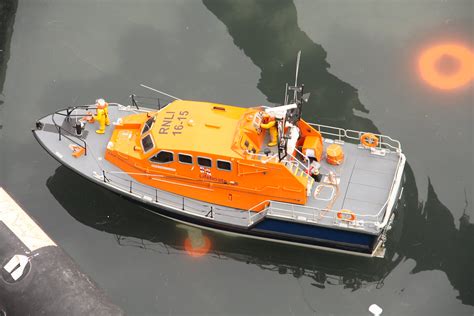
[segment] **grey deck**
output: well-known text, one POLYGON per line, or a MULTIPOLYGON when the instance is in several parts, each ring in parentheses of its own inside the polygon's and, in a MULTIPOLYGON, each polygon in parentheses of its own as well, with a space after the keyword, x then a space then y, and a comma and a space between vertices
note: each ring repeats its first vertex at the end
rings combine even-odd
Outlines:
MULTIPOLYGON (((343 165, 335 167, 322 162, 322 173, 328 173, 331 169, 340 177, 339 187, 340 193, 332 206, 333 210, 349 209, 357 214, 357 221, 350 223, 337 220, 335 211, 326 210, 329 201, 317 200, 313 198, 314 191, 320 183, 314 182, 306 205, 302 206, 272 201, 266 212, 255 213, 244 210, 211 204, 177 195, 141 184, 118 168, 104 159, 105 149, 113 131, 113 126, 106 128, 106 133, 101 135, 94 132, 99 124, 87 124, 82 137, 87 143, 87 155, 75 158, 71 155, 70 140, 63 136, 61 142, 57 130, 52 121, 52 116, 48 116, 40 120, 44 125, 43 129, 35 131, 37 137, 47 150, 63 163, 89 179, 120 193, 145 203, 165 208, 170 211, 224 224, 248 228, 267 216, 271 217, 346 230, 361 231, 367 233, 376 234, 380 232, 380 228, 373 224, 381 222, 387 210, 386 204, 399 163, 400 153, 390 152, 383 157, 372 154, 369 150, 350 143, 344 143, 345 160, 343 165), (379 217, 373 217, 380 212, 379 217), (104 172, 106 177, 104 182, 104 172)), ((109 106, 109 114, 111 122, 136 112, 134 108, 118 106, 109 106)), ((65 121, 65 116, 54 115, 56 123, 70 132, 75 133, 70 123, 65 121)), ((328 197, 329 191, 322 190, 320 197, 328 197)))
MULTIPOLYGON (((312 187, 311 193, 305 206, 293 206, 294 213, 292 217, 304 221, 309 221, 328 226, 351 227, 363 227, 367 232, 376 233, 380 230, 375 223, 381 222, 384 216, 399 162, 399 154, 392 152, 388 153, 384 156, 373 155, 370 150, 351 143, 343 143, 345 157, 344 162, 341 166, 330 166, 323 158, 321 170, 323 177, 321 182, 315 182, 312 187), (349 210, 356 214, 356 219, 353 223, 337 220, 337 211, 344 209, 349 210), (336 196, 336 188, 332 185, 325 183, 324 180, 331 169, 335 173, 339 182, 339 192, 336 196), (315 200, 314 193, 319 185, 323 186, 315 200), (335 196, 334 202, 330 205, 333 196, 335 196)), ((289 212, 282 209, 282 203, 272 203, 275 209, 269 213, 278 216, 290 216, 289 212)))
MULTIPOLYGON (((308 197, 306 205, 302 206, 277 202, 273 202, 267 215, 332 227, 336 226, 345 229, 360 229, 370 233, 377 234, 380 230, 379 226, 388 210, 390 196, 393 190, 398 190, 398 186, 391 187, 399 173, 399 168, 403 168, 402 154, 395 151, 386 151, 381 155, 374 151, 357 144, 340 141, 336 143, 343 148, 345 158, 342 165, 338 166, 331 165, 327 163, 324 156, 321 162, 321 173, 324 179, 320 182, 314 182, 311 188, 311 193, 308 197), (336 213, 341 210, 350 210, 356 214, 356 220, 352 222, 339 220, 336 213), (339 182, 337 195, 332 195, 337 189, 333 186, 323 181, 330 171, 334 172, 339 182), (313 197, 318 186, 322 186, 317 199, 313 197), (330 198, 335 196, 334 201, 330 198)), ((271 150, 269 157, 277 153, 277 148, 264 145, 259 154, 263 154, 266 149, 271 150)), ((333 139, 325 138, 324 147, 334 143, 333 139)), ((265 145, 269 140, 268 131, 265 136, 265 145)))

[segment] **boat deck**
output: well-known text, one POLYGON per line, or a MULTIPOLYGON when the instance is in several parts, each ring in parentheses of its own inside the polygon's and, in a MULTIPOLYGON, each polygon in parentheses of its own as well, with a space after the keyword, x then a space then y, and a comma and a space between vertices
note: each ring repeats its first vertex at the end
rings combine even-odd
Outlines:
MULTIPOLYGON (((105 134, 98 134, 94 131, 98 128, 98 124, 87 123, 84 130, 79 138, 87 143, 86 155, 76 158, 72 156, 72 151, 69 146, 74 144, 73 140, 80 144, 73 128, 74 118, 69 122, 62 115, 46 116, 38 121, 44 124, 42 130, 35 130, 36 137, 48 151, 65 165, 89 179, 122 194, 152 205, 163 207, 192 216, 203 217, 210 220, 242 227, 248 227, 263 217, 264 213, 256 213, 244 210, 211 204, 177 195, 141 184, 114 165, 104 159, 105 150, 113 131, 112 124, 119 118, 128 115, 140 112, 133 108, 120 106, 109 106, 109 115, 111 126, 107 128, 105 134), (59 134, 56 124, 61 127, 61 141, 59 134)), ((79 112, 85 115, 85 110, 79 112)))
MULTIPOLYGON (((95 133, 98 124, 86 124, 85 129, 80 137, 76 136, 72 127, 74 122, 67 121, 65 116, 57 115, 42 117, 43 128, 35 131, 36 137, 50 153, 67 166, 91 180, 122 194, 148 204, 165 208, 175 212, 228 225, 250 228, 266 216, 346 230, 357 231, 372 234, 380 232, 379 224, 383 219, 393 184, 399 170, 401 154, 391 151, 384 151, 384 155, 350 143, 341 143, 345 153, 345 160, 343 165, 336 167, 321 161, 323 178, 321 182, 314 182, 306 205, 302 206, 272 201, 265 212, 256 213, 251 211, 215 205, 177 195, 141 184, 126 173, 104 159, 105 149, 113 131, 112 126, 106 129, 106 133, 102 135, 95 133), (81 144, 80 138, 86 144, 87 154, 75 159, 69 146, 75 142, 81 144), (357 214, 357 220, 350 222, 338 220, 335 210, 348 209, 357 214), (338 184, 327 183, 327 176, 331 170, 337 175, 338 184)), ((109 110, 110 121, 114 123, 118 118, 140 111, 134 108, 110 103, 109 110)), ((81 114, 85 113, 84 109, 75 111, 81 114)))
MULTIPOLYGON (((311 193, 308 197, 306 205, 289 205, 285 203, 273 202, 268 214, 277 217, 296 219, 300 221, 312 222, 327 226, 354 227, 363 227, 370 232, 375 233, 380 229, 376 224, 382 221, 399 167, 401 163, 401 156, 398 152, 381 149, 370 149, 357 144, 336 140, 329 138, 325 138, 324 147, 334 143, 341 145, 344 152, 344 161, 342 165, 336 166, 327 163, 324 156, 321 162, 321 172, 322 178, 320 182, 314 182, 311 186, 311 193), (354 222, 338 220, 335 210, 348 210, 357 215, 354 222), (331 172, 335 174, 335 179, 331 180, 329 176, 331 172)), ((263 147, 260 153, 269 156, 277 155, 277 147, 263 147)), ((265 143, 269 143, 270 139, 267 132, 265 136, 265 143)))

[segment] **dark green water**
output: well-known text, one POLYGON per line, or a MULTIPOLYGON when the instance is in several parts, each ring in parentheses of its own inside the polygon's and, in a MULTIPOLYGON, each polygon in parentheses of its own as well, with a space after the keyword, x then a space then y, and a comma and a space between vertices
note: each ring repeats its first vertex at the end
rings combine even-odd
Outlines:
POLYGON ((451 91, 437 90, 420 79, 416 65, 419 54, 430 45, 455 41, 473 49, 473 1, 465 1, 218 1, 90 1, 28 0, 22 1, 0 0, 0 183, 109 295, 114 302, 133 315, 174 314, 275 314, 368 315, 368 306, 375 302, 384 309, 383 315, 472 315, 474 311, 474 226, 472 218, 473 170, 473 84, 451 91), (63 167, 45 153, 35 141, 30 131, 36 119, 66 105, 89 103, 99 97, 125 104, 131 92, 146 94, 138 85, 144 83, 184 98, 248 106, 282 102, 285 83, 293 81, 295 56, 298 50, 303 50, 300 78, 312 95, 303 115, 308 120, 349 128, 382 132, 400 140, 408 160, 403 202, 390 237, 387 259, 364 259, 234 237, 194 229, 150 214, 133 204, 82 179, 63 167), (191 257, 184 246, 187 239, 209 238, 211 251, 203 257, 191 257))

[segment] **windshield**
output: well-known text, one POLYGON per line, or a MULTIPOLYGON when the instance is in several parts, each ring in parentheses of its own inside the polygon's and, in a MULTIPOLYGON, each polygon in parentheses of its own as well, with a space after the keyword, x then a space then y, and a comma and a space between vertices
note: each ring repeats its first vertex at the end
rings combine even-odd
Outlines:
POLYGON ((150 135, 150 134, 143 138, 141 142, 142 144, 143 150, 145 153, 151 150, 154 146, 153 141, 150 135))
POLYGON ((145 122, 142 132, 142 134, 143 134, 147 132, 151 129, 152 126, 155 121, 155 117, 154 116, 150 118, 145 122))

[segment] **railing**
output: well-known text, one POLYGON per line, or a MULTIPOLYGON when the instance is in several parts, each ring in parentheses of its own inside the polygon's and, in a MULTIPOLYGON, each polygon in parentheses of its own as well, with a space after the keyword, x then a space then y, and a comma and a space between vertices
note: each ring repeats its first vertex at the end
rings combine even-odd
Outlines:
MULTIPOLYGON (((337 215, 340 211, 324 208, 318 208, 275 201, 271 201, 267 211, 268 214, 273 214, 282 215, 289 218, 298 219, 298 215, 303 217, 314 222, 319 222, 322 217, 337 222, 341 222, 337 215)), ((397 197, 393 195, 394 193, 394 188, 398 178, 403 157, 400 155, 394 177, 392 181, 387 200, 384 203, 376 214, 365 214, 354 212, 355 220, 350 222, 355 226, 364 227, 371 226, 379 228, 385 226, 387 220, 386 211, 391 201, 394 203, 397 197)))
MULTIPOLYGON (((247 226, 251 226, 263 219, 267 215, 275 215, 300 221, 304 220, 310 222, 321 224, 350 223, 346 226, 355 228, 380 227, 385 214, 383 212, 387 207, 389 200, 387 200, 377 214, 365 214, 354 212, 356 219, 350 222, 339 219, 338 216, 339 211, 325 208, 318 208, 282 202, 267 200, 261 202, 257 204, 245 211, 236 213, 235 216, 223 213, 224 208, 172 193, 162 191, 156 188, 128 179, 123 178, 118 175, 123 174, 128 174, 123 172, 113 172, 103 170, 101 175, 97 174, 94 176, 100 180, 110 184, 121 191, 132 194, 141 199, 147 202, 170 208, 201 217, 214 220, 216 215, 225 216, 239 219, 242 223, 246 223, 247 226), (330 220, 324 222, 323 219, 330 220)), ((233 208, 226 208, 228 213, 233 208)), ((144 174, 143 175, 150 176, 150 174, 144 174)))
POLYGON ((84 155, 87 155, 87 144, 85 140, 78 135, 64 128, 55 121, 55 115, 64 116, 68 122, 70 117, 84 117, 85 113, 81 115, 72 114, 78 109, 83 109, 87 110, 89 106, 85 105, 83 106, 78 106, 70 107, 59 110, 52 114, 51 119, 54 125, 58 132, 59 141, 61 141, 61 137, 65 137, 70 141, 84 149, 84 155), (60 113, 65 111, 67 113, 60 113))
MULTIPOLYGON (((159 189, 129 179, 121 178, 121 174, 128 175, 128 173, 117 171, 115 172, 102 170, 102 174, 95 174, 96 178, 107 183, 124 192, 132 194, 141 199, 147 202, 170 208, 201 217, 214 220, 216 215, 237 219, 248 226, 251 226, 263 219, 267 214, 280 216, 297 220, 322 224, 348 223, 347 227, 364 228, 371 227, 380 228, 385 215, 384 211, 387 207, 390 199, 390 197, 384 204, 376 214, 365 214, 354 212, 356 219, 350 222, 339 219, 338 216, 339 211, 325 208, 318 208, 282 202, 266 200, 257 204, 245 211, 235 213, 235 215, 223 214, 224 208, 222 207, 202 202, 176 194, 162 191, 159 189), (329 221, 322 221, 325 219, 329 221)), ((393 180, 391 191, 392 191, 396 180, 393 180)), ((233 208, 225 208, 228 213, 233 208)), ((142 174, 145 176, 150 176, 150 174, 142 174)), ((396 168, 398 173, 399 167, 396 168)))
POLYGON ((296 148, 295 149, 296 153, 300 155, 304 159, 304 163, 302 162, 298 159, 292 154, 290 156, 293 158, 292 161, 296 161, 301 168, 306 172, 309 171, 309 158, 304 154, 296 148))
MULTIPOLYGON (((393 178, 389 192, 389 196, 379 212, 379 214, 381 213, 383 209, 388 207, 391 200, 394 204, 395 202, 397 197, 391 197, 394 193, 393 189, 394 191, 395 183, 399 180, 397 179, 402 177, 399 174, 401 165, 404 164, 404 156, 400 155, 399 158, 395 172, 394 178, 393 178)), ((388 222, 388 218, 384 212, 383 222, 379 225, 383 227, 388 222)), ((393 204, 390 206, 393 207, 393 204)))
POLYGON ((247 210, 248 217, 248 221, 249 225, 251 225, 257 222, 261 219, 266 215, 269 208, 271 202, 267 200, 259 203, 247 210), (262 210, 258 210, 258 209, 263 207, 263 209, 262 210), (255 214, 250 214, 253 212, 255 214))
MULTIPOLYGON (((82 118, 88 115, 88 111, 97 109, 96 104, 92 104, 88 105, 81 105, 68 107, 58 110, 52 114, 51 118, 54 125, 58 132, 58 136, 60 141, 63 136, 73 143, 84 149, 84 155, 87 155, 87 142, 78 134, 66 129, 55 121, 55 116, 61 116, 65 117, 65 120, 69 122, 71 118, 82 118), (76 113, 78 110, 85 113, 76 113)), ((131 106, 136 108, 139 111, 147 111, 146 107, 156 107, 158 111, 162 109, 172 102, 172 99, 167 99, 152 97, 137 96, 133 94, 130 96, 131 100, 131 106)), ((116 107, 123 108, 124 106, 118 103, 108 103, 109 107, 116 107)))
POLYGON ((265 163, 272 162, 278 162, 278 154, 268 155, 258 153, 254 153, 249 151, 248 154, 248 158, 258 160, 265 164, 265 163))
MULTIPOLYGON (((252 216, 277 215, 289 218, 299 220, 303 218, 307 221, 311 221, 315 223, 321 223, 321 219, 326 219, 333 223, 350 222, 350 226, 359 227, 374 227, 379 228, 385 226, 387 217, 386 216, 386 211, 391 201, 395 202, 397 197, 393 196, 396 182, 399 177, 400 168, 402 164, 403 156, 400 155, 390 189, 388 198, 376 214, 364 214, 357 212, 353 212, 355 219, 354 221, 344 221, 344 219, 338 219, 338 213, 341 212, 332 209, 311 207, 283 202, 266 200, 256 205, 247 211, 250 212, 265 204, 265 209, 252 216)), ((251 217, 249 213, 249 223, 251 217)))
MULTIPOLYGON (((88 115, 88 111, 97 109, 95 103, 90 105, 82 105, 69 107, 58 110, 51 115, 51 119, 54 125, 58 132, 58 137, 61 142, 61 137, 65 137, 70 141, 84 149, 84 155, 87 155, 87 142, 78 134, 66 129, 57 123, 55 119, 55 115, 65 117, 65 121, 70 122, 70 118, 82 118, 88 115), (75 113, 79 110, 85 111, 83 113, 75 113)), ((109 103, 109 107, 123 107, 123 105, 116 103, 109 103)))
MULTIPOLYGON (((285 158, 281 162, 294 165, 303 172, 305 172, 310 169, 309 168, 309 158, 297 149, 294 150, 304 158, 305 163, 302 162, 293 155, 288 154, 287 157, 290 157, 290 159, 285 158)), ((274 154, 270 156, 264 154, 248 152, 248 158, 251 159, 255 159, 261 161, 262 163, 273 162, 279 162, 278 158, 278 154, 274 154)))
MULTIPOLYGON (((231 215, 224 213, 231 211, 232 208, 227 208, 206 203, 169 192, 165 192, 161 190, 138 182, 130 179, 123 178, 119 175, 128 175, 129 173, 118 171, 108 171, 102 170, 102 174, 95 174, 94 177, 124 192, 129 193, 147 202, 174 209, 186 213, 209 219, 215 219, 216 215, 235 219, 247 226, 249 226, 259 221, 265 216, 268 202, 264 201, 254 206, 247 211, 243 210, 231 215)), ((150 174, 136 174, 149 177, 153 175, 150 174)))
POLYGON ((131 101, 131 105, 137 108, 138 110, 141 107, 153 108, 157 108, 158 110, 159 111, 168 105, 174 100, 172 99, 167 99, 152 97, 142 96, 138 96, 134 94, 133 93, 130 97, 131 101))
MULTIPOLYGON (((289 218, 298 219, 305 218, 305 219, 316 223, 320 222, 323 218, 331 220, 335 222, 344 222, 344 220, 339 219, 338 216, 339 211, 329 209, 310 207, 302 205, 291 204, 289 203, 272 201, 268 211, 268 214, 282 215, 289 218)), ((378 214, 371 215, 358 213, 354 212, 355 220, 353 222, 354 226, 377 226, 380 222, 380 210, 378 214)))
MULTIPOLYGON (((346 130, 341 128, 319 124, 313 123, 307 123, 311 126, 317 129, 323 136, 327 137, 341 141, 349 139, 350 140, 357 143, 358 141, 360 144, 360 138, 365 132, 361 131, 349 130, 351 129, 346 130)), ((391 149, 397 152, 401 152, 401 145, 399 141, 392 138, 386 135, 372 133, 379 138, 378 147, 381 148, 386 148, 391 149)))

